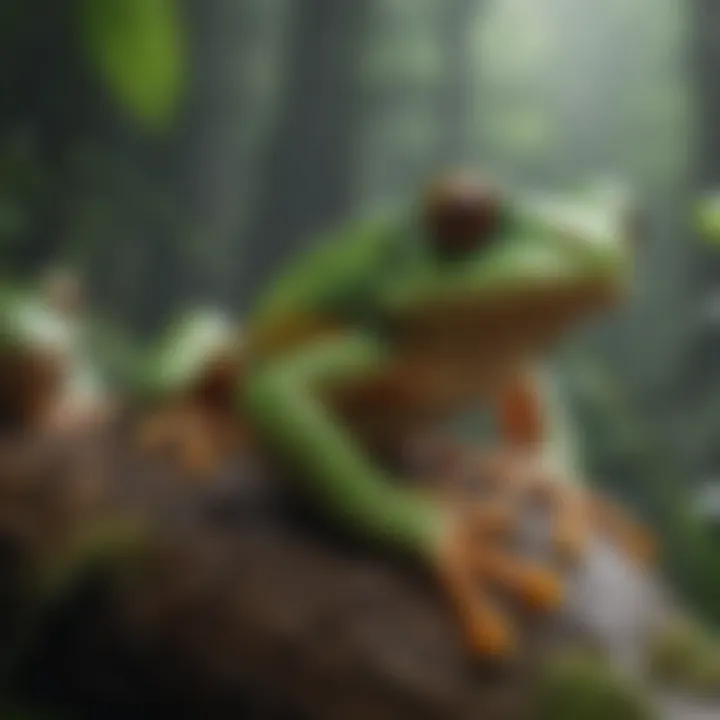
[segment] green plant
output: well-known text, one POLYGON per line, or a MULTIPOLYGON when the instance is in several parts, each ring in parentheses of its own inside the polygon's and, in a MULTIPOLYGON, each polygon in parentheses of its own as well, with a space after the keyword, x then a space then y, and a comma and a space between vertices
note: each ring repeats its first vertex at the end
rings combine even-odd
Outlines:
POLYGON ((573 650, 560 653, 546 664, 543 670, 533 710, 533 717, 537 720, 616 720, 649 720, 653 717, 647 702, 636 688, 616 673, 605 659, 587 652, 573 650))
POLYGON ((176 0, 77 0, 80 24, 87 57, 121 105, 135 117, 151 127, 164 127, 173 116, 183 93, 185 74, 185 40, 176 0))

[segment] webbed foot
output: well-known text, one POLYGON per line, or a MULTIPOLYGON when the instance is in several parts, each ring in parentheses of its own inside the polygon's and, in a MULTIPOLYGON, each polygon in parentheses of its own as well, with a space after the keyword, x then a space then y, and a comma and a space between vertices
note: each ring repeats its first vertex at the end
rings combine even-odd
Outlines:
POLYGON ((587 506, 586 490, 576 484, 565 480, 546 468, 536 456, 511 447, 484 451, 476 455, 467 473, 473 489, 508 504, 519 512, 527 505, 539 504, 551 513, 551 535, 554 550, 561 560, 572 563, 581 559, 589 542, 592 527, 587 506))
POLYGON ((552 533, 555 549, 562 559, 576 561, 582 558, 592 535, 598 533, 614 543, 631 558, 643 565, 650 565, 656 558, 656 542, 652 534, 624 508, 597 495, 591 491, 578 485, 549 477, 538 481, 531 487, 532 491, 540 490, 549 501, 553 515, 552 533))
POLYGON ((471 649, 483 656, 502 659, 513 655, 518 643, 511 619, 497 604, 494 596, 502 594, 519 601, 529 609, 538 612, 550 612, 559 606, 563 598, 563 590, 560 578, 550 570, 521 559, 505 548, 500 540, 512 526, 512 512, 490 504, 455 514, 450 521, 439 563, 442 582, 458 613, 471 649))

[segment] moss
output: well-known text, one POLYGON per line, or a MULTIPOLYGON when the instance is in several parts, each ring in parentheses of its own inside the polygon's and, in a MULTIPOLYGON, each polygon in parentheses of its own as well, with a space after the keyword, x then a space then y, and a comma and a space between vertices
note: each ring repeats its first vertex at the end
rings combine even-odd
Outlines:
POLYGON ((669 624, 651 640, 649 659, 651 673, 654 679, 668 686, 703 694, 720 694, 720 650, 713 636, 696 624, 684 619, 679 619, 669 624))
POLYGON ((542 674, 533 713, 534 720, 608 720, 651 720, 652 716, 648 703, 633 685, 614 671, 608 661, 601 657, 584 652, 566 652, 549 661, 542 674))
POLYGON ((692 673, 689 683, 690 689, 700 694, 713 696, 720 695, 720 652, 717 648, 713 648, 699 659, 692 667, 692 673))
POLYGON ((0 699, 0 717, 3 720, 62 720, 62 716, 56 713, 29 707, 8 697, 4 697, 0 699))
POLYGON ((41 600, 52 601, 62 596, 72 588, 77 579, 90 569, 98 567, 117 567, 140 557, 148 549, 149 537, 147 530, 140 522, 106 519, 80 533, 45 566, 41 568, 37 582, 37 593, 41 600))
POLYGON ((700 629, 694 624, 685 620, 676 620, 665 627, 651 638, 649 659, 651 671, 656 678, 669 682, 674 682, 682 678, 686 673, 689 666, 693 664, 702 653, 706 642, 700 629))

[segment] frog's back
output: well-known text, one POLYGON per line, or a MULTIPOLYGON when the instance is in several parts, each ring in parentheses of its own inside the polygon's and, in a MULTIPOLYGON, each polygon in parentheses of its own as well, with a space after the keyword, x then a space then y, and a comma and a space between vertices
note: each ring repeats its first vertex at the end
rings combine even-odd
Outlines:
POLYGON ((247 328, 253 340, 252 349, 268 345, 267 337, 272 337, 272 349, 281 348, 317 333, 330 331, 347 322, 346 312, 350 304, 366 302, 372 291, 371 285, 385 259, 387 249, 392 241, 392 230, 396 225, 393 215, 384 214, 358 224, 347 231, 325 235, 301 257, 279 274, 259 300, 250 316, 247 328))

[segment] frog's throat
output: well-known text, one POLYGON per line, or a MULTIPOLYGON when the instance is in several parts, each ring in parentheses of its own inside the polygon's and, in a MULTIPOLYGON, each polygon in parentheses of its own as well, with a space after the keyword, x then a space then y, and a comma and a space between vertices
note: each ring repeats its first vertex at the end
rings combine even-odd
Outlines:
POLYGON ((568 330, 611 306, 621 298, 621 287, 605 283, 548 287, 527 287, 520 290, 496 291, 491 295, 454 301, 438 302, 418 307, 394 320, 399 339, 408 346, 442 349, 449 349, 453 352, 474 349, 489 359, 494 355, 497 362, 514 359, 519 352, 530 355, 546 350, 551 343, 568 330))

